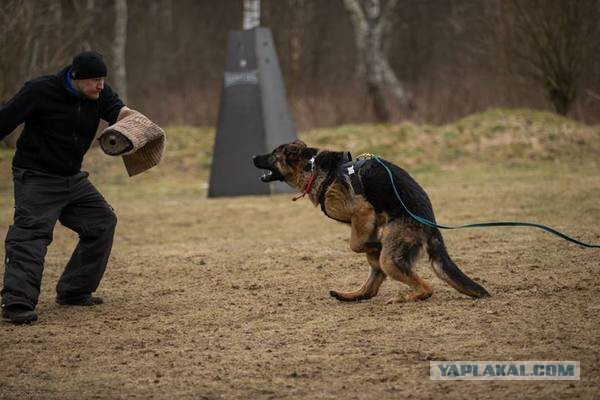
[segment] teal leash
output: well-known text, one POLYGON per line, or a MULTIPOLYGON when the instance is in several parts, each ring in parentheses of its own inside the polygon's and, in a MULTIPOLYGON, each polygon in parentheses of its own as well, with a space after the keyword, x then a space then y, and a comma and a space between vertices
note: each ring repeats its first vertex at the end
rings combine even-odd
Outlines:
POLYGON ((427 226, 436 228, 445 229, 479 228, 484 227, 517 226, 521 226, 538 228, 553 234, 573 243, 590 248, 600 248, 600 245, 585 243, 571 237, 553 228, 540 224, 526 222, 512 221, 504 221, 480 223, 469 224, 457 226, 452 226, 440 225, 412 213, 407 207, 403 201, 396 187, 391 170, 386 166, 380 158, 376 156, 372 156, 372 158, 384 167, 388 174, 395 194, 406 212, 414 219, 420 223, 427 226))

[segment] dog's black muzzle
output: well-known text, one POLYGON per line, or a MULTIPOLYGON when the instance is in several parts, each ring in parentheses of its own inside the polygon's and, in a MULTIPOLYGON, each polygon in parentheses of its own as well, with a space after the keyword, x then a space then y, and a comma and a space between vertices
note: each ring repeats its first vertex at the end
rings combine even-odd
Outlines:
POLYGON ((260 178, 261 182, 284 181, 284 176, 282 175, 274 164, 272 154, 268 153, 270 154, 258 155, 253 156, 253 162, 256 167, 260 169, 267 170, 260 178))

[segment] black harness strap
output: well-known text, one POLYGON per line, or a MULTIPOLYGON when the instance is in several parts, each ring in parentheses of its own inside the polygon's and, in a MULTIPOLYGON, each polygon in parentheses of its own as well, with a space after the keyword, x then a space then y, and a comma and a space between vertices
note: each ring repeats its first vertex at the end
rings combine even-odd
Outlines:
MULTIPOLYGON (((328 173, 326 178, 322 184, 319 190, 318 197, 319 203, 322 211, 326 216, 339 222, 345 223, 348 221, 343 221, 333 217, 327 213, 325 205, 325 201, 326 193, 329 188, 334 181, 339 171, 338 168, 331 168, 328 173)), ((342 157, 342 165, 345 165, 348 161, 352 159, 350 152, 345 152, 342 157)))
POLYGON ((327 176, 320 189, 319 196, 318 196, 321 209, 324 214, 330 218, 337 220, 329 215, 326 210, 325 205, 325 195, 328 189, 334 181, 337 172, 335 169, 329 171, 327 176))
POLYGON ((360 195, 364 195, 365 191, 359 171, 366 162, 370 161, 370 159, 359 159, 341 165, 342 173, 349 175, 351 185, 353 190, 355 194, 360 195))

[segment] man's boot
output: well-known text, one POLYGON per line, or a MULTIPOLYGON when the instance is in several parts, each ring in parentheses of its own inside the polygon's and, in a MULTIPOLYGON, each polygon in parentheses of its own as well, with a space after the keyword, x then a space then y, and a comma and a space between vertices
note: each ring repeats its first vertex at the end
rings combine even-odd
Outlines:
POLYGON ((15 305, 11 306, 6 306, 3 308, 2 315, 4 319, 10 322, 17 324, 28 324, 37 320, 38 318, 36 312, 23 305, 15 305))

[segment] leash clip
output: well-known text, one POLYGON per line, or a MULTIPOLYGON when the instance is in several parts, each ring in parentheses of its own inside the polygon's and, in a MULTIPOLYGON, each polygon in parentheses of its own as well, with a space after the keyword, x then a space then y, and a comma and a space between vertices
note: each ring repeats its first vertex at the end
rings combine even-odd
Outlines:
POLYGON ((304 168, 304 171, 309 172, 313 172, 315 168, 315 163, 316 155, 315 155, 308 161, 304 168))
POLYGON ((357 158, 357 160, 362 160, 371 159, 375 157, 375 155, 371 153, 361 153, 357 158))

